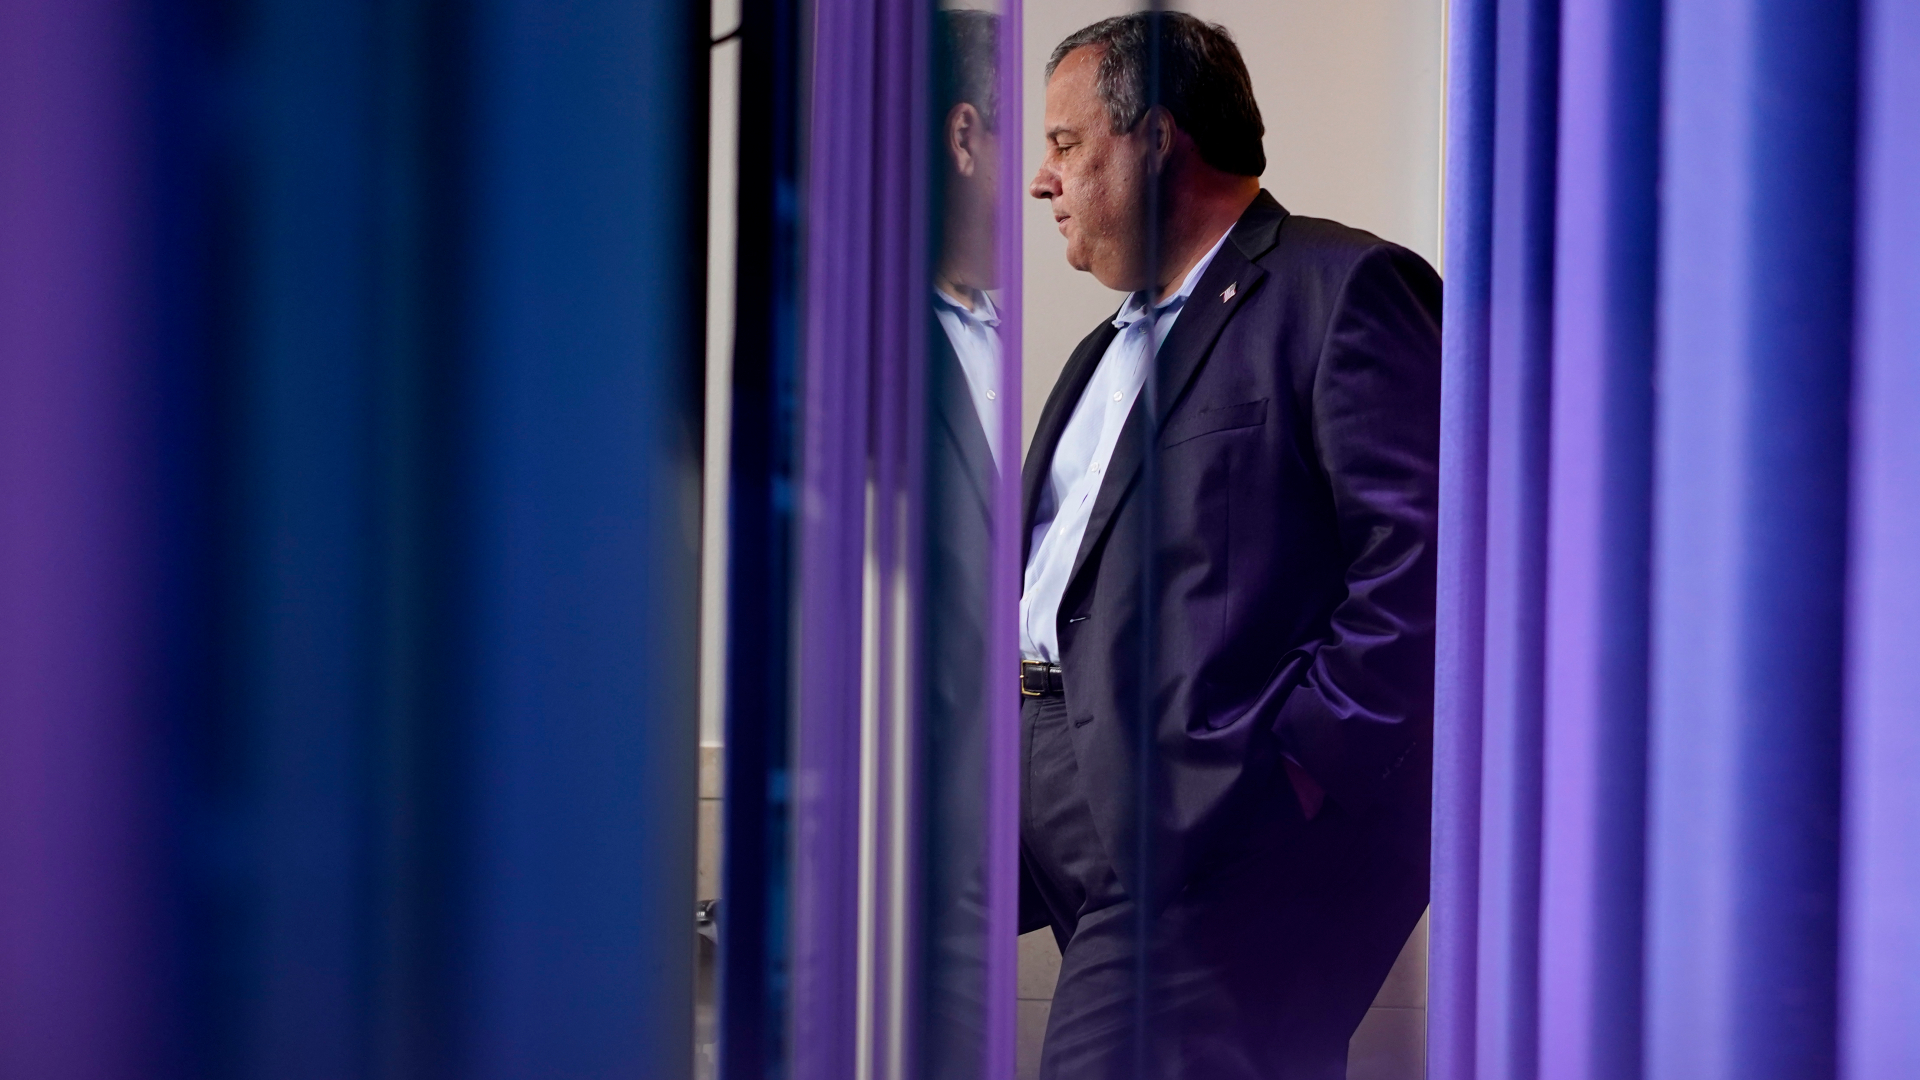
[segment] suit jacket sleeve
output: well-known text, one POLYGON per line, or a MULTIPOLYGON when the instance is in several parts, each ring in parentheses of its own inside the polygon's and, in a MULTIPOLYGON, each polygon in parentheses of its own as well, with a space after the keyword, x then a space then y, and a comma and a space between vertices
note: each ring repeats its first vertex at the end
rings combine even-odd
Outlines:
POLYGON ((1345 565, 1345 596, 1332 612, 1323 636, 1298 649, 1291 659, 1299 680, 1275 721, 1282 748, 1322 785, 1335 803, 1358 811, 1375 801, 1400 768, 1430 746, 1432 725, 1440 359, 1440 281, 1423 260, 1396 246, 1382 245, 1367 252, 1354 266, 1335 304, 1308 397, 1315 450, 1331 493, 1345 565))

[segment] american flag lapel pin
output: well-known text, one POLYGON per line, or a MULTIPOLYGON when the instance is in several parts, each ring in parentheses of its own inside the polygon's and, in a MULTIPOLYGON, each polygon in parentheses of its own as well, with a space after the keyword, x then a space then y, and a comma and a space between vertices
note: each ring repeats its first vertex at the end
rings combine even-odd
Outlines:
POLYGON ((1232 283, 1220 294, 1221 302, 1225 303, 1231 300, 1236 293, 1237 287, 1237 283, 1232 283))

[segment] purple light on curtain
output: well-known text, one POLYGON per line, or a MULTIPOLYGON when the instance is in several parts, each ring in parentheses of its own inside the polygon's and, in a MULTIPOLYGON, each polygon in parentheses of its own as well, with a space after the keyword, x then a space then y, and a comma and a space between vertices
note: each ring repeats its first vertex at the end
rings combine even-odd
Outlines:
POLYGON ((156 597, 155 456, 146 276, 149 230, 143 204, 148 149, 141 127, 139 12, 115 0, 12 0, 0 6, 0 868, 0 1076, 131 1080, 161 1074, 159 859, 152 849, 159 812, 153 725, 159 687, 156 597))
POLYGON ((873 240, 878 261, 875 278, 876 330, 872 416, 874 447, 873 560, 883 574, 875 630, 882 658, 872 676, 877 686, 874 758, 880 764, 873 840, 876 877, 887 876, 894 882, 874 909, 872 1000, 880 1004, 870 1035, 870 1052, 882 1075, 910 1071, 916 1059, 922 966, 912 945, 923 938, 923 861, 939 855, 921 850, 925 817, 920 790, 924 773, 918 756, 925 726, 919 695, 927 661, 911 643, 893 647, 892 642, 918 642, 919 608, 926 594, 923 557, 927 427, 926 344, 930 282, 928 233, 930 177, 929 99, 930 5, 895 1, 879 21, 879 93, 877 186, 882 193, 873 240), (886 941, 905 952, 890 961, 886 941))
POLYGON ((1509 0, 1498 8, 1490 256, 1487 405, 1485 645, 1476 1057, 1477 1074, 1486 1080, 1530 1080, 1536 1069, 1537 1045, 1541 733, 1548 443, 1551 376, 1554 175, 1559 0, 1509 0))
POLYGON ((676 501, 694 467, 683 379, 697 359, 698 174, 687 172, 706 29, 660 4, 520 2, 474 6, 241 3, 228 19, 201 20, 204 5, 0 2, 0 1076, 132 1080, 175 1076, 404 1075, 596 1075, 690 1058, 693 708, 689 521, 676 501))
POLYGON ((1540 1073, 1565 1080, 1626 1080, 1640 1074, 1641 942, 1644 873, 1647 603, 1649 549, 1660 12, 1659 0, 1566 0, 1563 13, 1556 249, 1550 511, 1548 561, 1540 935, 1540 1073))
POLYGON ((1920 411, 1920 191, 1920 7, 1907 0, 1870 0, 1864 6, 1858 285, 1859 304, 1853 446, 1854 460, 1848 713, 1842 992, 1842 1075, 1852 1080, 1920 1075, 1920 817, 1920 568, 1920 443, 1914 434, 1920 411))
MULTIPOLYGON (((920 850, 918 771, 913 762, 921 724, 916 687, 926 660, 914 655, 923 597, 920 529, 925 496, 925 335, 929 330, 928 199, 934 181, 927 121, 933 5, 923 0, 823 0, 815 6, 807 218, 807 289, 799 580, 791 1075, 809 1080, 844 1080, 866 1062, 874 1076, 912 1075, 920 977, 915 961, 922 862, 944 853, 920 850), (896 639, 907 641, 904 667, 883 661, 863 671, 863 648, 891 658, 896 639), (874 815, 862 823, 863 789, 874 815)), ((986 808, 988 843, 983 1079, 1010 1077, 1014 1064, 1017 905, 1018 715, 1010 693, 989 699, 986 808)), ((999 241, 1002 386, 1019 386, 1019 170, 1003 169, 999 241)), ((989 647, 1013 671, 1018 575, 1017 529, 996 531, 989 647)), ((1000 101, 1019 101, 1020 34, 1000 34, 1000 101)), ((996 520, 1017 521, 1018 457, 1004 454, 996 520)), ((1001 411, 1000 446, 1019 446, 1020 419, 1016 401, 1001 411)), ((1017 121, 1001 133, 1010 150, 1018 145, 1017 121)), ((1003 25, 1017 26, 1018 8, 1001 14, 1003 25)))
MULTIPOLYGON (((985 1080, 1007 1080, 1014 1074, 1016 1051, 1020 749, 1020 715, 1016 695, 989 694, 987 880, 985 1080)), ((1023 268, 1022 249, 1026 177, 1013 163, 1022 161, 1023 134, 1017 123, 1023 100, 1023 0, 1002 0, 997 76, 1002 122, 996 249, 998 264, 1001 358, 1000 387, 1022 387, 1023 268)), ((995 493, 988 661, 994 687, 999 671, 1016 671, 1019 658, 1017 623, 1022 577, 1021 554, 1020 455, 1009 451, 1001 453, 999 486, 995 493)), ((1021 446, 1021 394, 1011 389, 1002 396, 997 446, 1008 448, 1021 446)))
POLYGON ((914 0, 825 0, 815 5, 806 231, 807 257, 800 508, 791 1074, 799 1080, 845 1080, 865 1054, 886 1076, 889 1060, 912 1061, 910 1016, 918 976, 909 962, 888 963, 890 943, 911 941, 915 905, 894 890, 913 894, 913 790, 901 806, 893 794, 912 783, 911 753, 916 699, 896 682, 915 680, 916 657, 902 671, 891 662, 895 639, 906 632, 893 601, 899 586, 915 605, 922 593, 913 549, 922 481, 920 409, 928 290, 926 84, 930 5, 914 0), (862 792, 872 785, 873 833, 863 858, 862 792), (875 774, 863 771, 863 709, 870 703, 873 743, 865 750, 875 774), (864 627, 879 642, 863 688, 864 627))
POLYGON ((1474 1077, 1479 903, 1481 753, 1486 563, 1487 362, 1494 107, 1495 7, 1493 0, 1458 0, 1451 9, 1448 47, 1443 352, 1437 600, 1434 808, 1427 1048, 1432 1080, 1469 1080, 1474 1077))
POLYGON ((1907 444, 1920 406, 1915 323, 1916 16, 1871 6, 1863 40, 1852 5, 1805 0, 1561 0, 1559 116, 1539 89, 1516 90, 1552 35, 1516 29, 1540 9, 1520 0, 1456 7, 1449 97, 1448 291, 1430 1075, 1706 1080, 1831 1076, 1843 1033, 1852 1076, 1905 1075, 1920 1057, 1911 1019, 1920 1000, 1913 797, 1913 570, 1920 464, 1907 444), (1545 440, 1528 396, 1528 275, 1510 272, 1541 237, 1535 204, 1512 196, 1556 170, 1551 373, 1545 440), (1525 662, 1541 646, 1540 742, 1526 745, 1525 662), (1524 602, 1534 536, 1545 525, 1544 608, 1524 602), (1840 964, 1841 810, 1847 799, 1848 962, 1840 964), (1867 96, 1864 173, 1853 142, 1864 39, 1867 96), (1532 469, 1545 469, 1545 519, 1529 501, 1532 469), (1841 771, 1843 688, 1851 772, 1841 771), (1844 611, 1851 538, 1854 610, 1844 611), (1860 384, 1851 386, 1857 315, 1860 384))
POLYGON ((868 413, 875 307, 874 240, 888 221, 877 202, 898 197, 875 189, 878 40, 875 25, 889 0, 825 0, 814 7, 814 45, 806 224, 807 246, 798 557, 798 671, 795 740, 791 1074, 798 1080, 840 1080, 854 1075, 860 856, 862 594, 869 442, 868 413))
POLYGON ((1667 7, 1653 560, 1646 1055, 1649 1080, 1763 1080, 1831 1075, 1834 1064, 1844 566, 1846 541, 1848 361, 1852 336, 1854 133, 1857 30, 1853 5, 1825 0, 1673 0, 1667 7))

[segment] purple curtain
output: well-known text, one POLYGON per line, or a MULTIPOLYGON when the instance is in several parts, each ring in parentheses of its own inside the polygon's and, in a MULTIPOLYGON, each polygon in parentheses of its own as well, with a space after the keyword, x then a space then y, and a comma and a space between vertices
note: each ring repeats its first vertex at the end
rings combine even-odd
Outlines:
POLYGON ((707 26, 689 4, 620 1, 0 0, 0 1076, 120 1080, 684 1074, 691 1065, 695 779, 698 460, 707 26))
POLYGON ((1916 151, 1918 20, 1909 5, 1789 0, 1478 0, 1454 5, 1450 41, 1446 368, 1430 1066, 1434 1078, 1727 1078, 1910 1075, 1920 1063, 1920 917, 1915 914, 1916 623, 1914 422, 1920 421, 1916 151))
POLYGON ((161 591, 153 537, 161 518, 152 495, 161 471, 153 322, 156 287, 140 269, 150 256, 134 5, 114 0, 0 4, 0 283, 0 867, 0 1072, 10 1076, 135 1077, 166 1058, 164 859, 154 848, 166 799, 151 717, 165 646, 155 632, 161 591))
MULTIPOLYGON (((796 606, 790 1072, 798 1080, 843 1080, 866 1068, 879 1077, 918 1075, 922 893, 924 860, 943 858, 919 827, 925 763, 916 759, 923 742, 918 621, 942 616, 926 608, 921 555, 927 486, 928 333, 933 332, 930 239, 938 234, 935 185, 932 28, 938 8, 928 0, 821 0, 814 4, 805 211, 805 289, 796 606)), ((988 841, 982 884, 986 917, 981 1034, 985 1080, 1012 1076, 1017 902, 1018 720, 1012 685, 1019 573, 1017 529, 994 529, 987 617, 988 671, 1008 671, 1008 694, 988 697, 985 789, 976 792, 988 841)), ((1020 171, 1003 169, 997 232, 1002 387, 1018 387, 1020 171)), ((998 33, 1002 145, 1018 147, 1021 36, 998 33)), ((1002 523, 1018 520, 1018 456, 1003 454, 993 516, 1002 523)), ((999 446, 1019 446, 1018 397, 1009 393, 1000 414, 999 446)), ((1003 26, 1018 27, 1018 4, 999 11, 1003 26)))
MULTIPOLYGON (((911 110, 912 89, 885 61, 925 51, 919 5, 892 0, 849 0, 815 5, 808 154, 800 435, 801 494, 797 527, 796 680, 790 1075, 797 1080, 832 1080, 857 1074, 861 990, 863 668, 870 459, 878 457, 872 420, 883 412, 898 416, 901 403, 895 381, 908 365, 899 351, 910 344, 892 320, 906 317, 926 273, 919 265, 908 282, 893 247, 919 239, 907 177, 918 117, 911 110)), ((876 488, 870 503, 891 524, 898 488, 876 488)), ((895 531, 874 522, 872 534, 890 547, 895 531)), ((892 550, 877 568, 886 575, 901 569, 892 550)))
POLYGON ((1920 678, 1920 444, 1914 428, 1920 412, 1920 184, 1920 8, 1903 0, 1870 0, 1862 8, 1860 169, 1857 229, 1857 288, 1848 649, 1842 937, 1842 1074, 1849 1080, 1920 1075, 1920 887, 1920 678))

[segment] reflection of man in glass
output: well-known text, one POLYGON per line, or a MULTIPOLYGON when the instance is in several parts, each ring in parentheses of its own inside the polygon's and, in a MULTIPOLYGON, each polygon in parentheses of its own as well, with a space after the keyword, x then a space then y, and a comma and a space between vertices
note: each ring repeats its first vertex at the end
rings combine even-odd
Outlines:
POLYGON ((995 286, 995 207, 997 175, 996 15, 956 9, 939 14, 936 56, 940 73, 934 168, 942 214, 941 242, 933 257, 933 315, 929 329, 926 561, 926 790, 925 1024, 919 1077, 978 1079, 983 1073, 985 912, 985 695, 994 684, 986 667, 986 633, 1000 372, 999 317, 986 291, 995 286))
POLYGON ((998 437, 999 316, 985 290, 996 287, 996 212, 998 161, 996 66, 998 16, 987 12, 958 10, 942 12, 947 61, 946 85, 950 99, 939 129, 944 203, 942 241, 935 270, 935 313, 945 342, 959 367, 989 448, 998 437))
POLYGON ((1026 776, 1022 810, 1023 930, 1050 924, 1064 951, 1040 1072, 1054 1078, 1164 1077, 1343 1080, 1347 1044, 1426 903, 1430 795, 1440 283, 1420 257, 1360 230, 1290 214, 1261 188, 1263 124, 1239 50, 1223 29, 1171 12, 1107 19, 1066 39, 1047 68, 1045 156, 1030 193, 1050 202, 1072 265, 1131 295, 1076 348, 1040 417, 1023 476, 1028 548, 1021 610, 1026 776))

